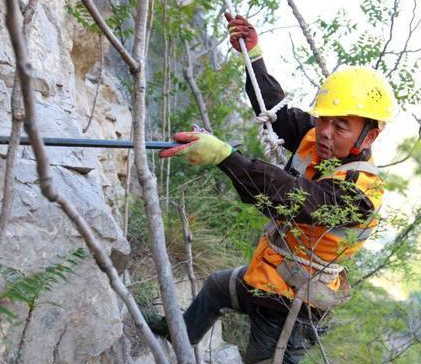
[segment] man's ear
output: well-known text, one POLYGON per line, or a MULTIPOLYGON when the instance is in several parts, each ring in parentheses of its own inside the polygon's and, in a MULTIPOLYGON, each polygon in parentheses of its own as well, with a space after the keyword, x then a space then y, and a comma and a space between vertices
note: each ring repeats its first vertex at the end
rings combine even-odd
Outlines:
POLYGON ((378 128, 373 128, 375 129, 371 129, 367 134, 364 140, 361 145, 360 149, 362 150, 370 148, 371 146, 378 136, 380 132, 380 129, 378 128))

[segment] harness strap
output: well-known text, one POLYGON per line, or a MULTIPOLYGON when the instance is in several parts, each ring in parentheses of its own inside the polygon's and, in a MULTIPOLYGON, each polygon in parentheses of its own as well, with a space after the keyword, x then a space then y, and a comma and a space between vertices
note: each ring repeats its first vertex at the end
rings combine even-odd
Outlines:
POLYGON ((344 267, 337 264, 324 261, 318 257, 313 253, 313 259, 319 262, 309 260, 295 255, 275 245, 269 240, 268 240, 270 248, 277 253, 281 255, 286 259, 293 260, 298 263, 309 267, 317 270, 318 272, 314 275, 318 276, 318 279, 324 283, 328 284, 332 282, 337 279, 342 271, 344 271, 344 267))
POLYGON ((236 282, 240 271, 244 266, 239 266, 234 269, 231 274, 229 282, 229 289, 231 305, 233 309, 240 312, 242 311, 238 301, 238 298, 236 286, 236 282))
POLYGON ((369 162, 365 161, 355 161, 353 162, 347 163, 340 166, 334 169, 334 172, 356 170, 356 171, 365 172, 369 173, 373 175, 379 175, 379 170, 376 166, 369 162))

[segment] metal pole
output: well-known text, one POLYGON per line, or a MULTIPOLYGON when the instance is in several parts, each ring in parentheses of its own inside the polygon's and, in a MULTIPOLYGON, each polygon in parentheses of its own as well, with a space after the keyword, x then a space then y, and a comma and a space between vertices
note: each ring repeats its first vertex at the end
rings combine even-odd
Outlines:
MULTIPOLYGON (((129 140, 117 140, 95 139, 61 138, 47 137, 43 139, 45 146, 64 147, 74 147, 97 148, 121 148, 125 149, 129 148, 133 148, 133 142, 129 140)), ((181 144, 173 142, 151 141, 146 141, 146 149, 168 149, 179 145, 181 144)), ((9 144, 10 136, 0 136, 0 145, 5 145, 9 144)), ((28 137, 22 137, 20 141, 20 145, 30 145, 28 137)))

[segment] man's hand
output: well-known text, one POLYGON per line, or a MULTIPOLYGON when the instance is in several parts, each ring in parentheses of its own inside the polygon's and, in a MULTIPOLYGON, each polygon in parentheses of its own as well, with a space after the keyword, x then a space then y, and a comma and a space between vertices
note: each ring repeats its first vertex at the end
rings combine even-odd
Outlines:
POLYGON ((159 158, 166 158, 175 156, 179 156, 186 160, 192 164, 200 165, 205 164, 212 164, 216 165, 220 163, 232 153, 232 147, 228 144, 219 140, 219 139, 209 133, 201 132, 182 132, 174 134, 173 138, 175 142, 184 143, 179 146, 165 150, 161 150, 159 153, 159 158))
POLYGON ((236 15, 234 19, 230 13, 226 12, 225 17, 228 22, 228 28, 230 35, 230 42, 234 49, 241 52, 241 48, 239 43, 239 39, 243 37, 252 62, 262 57, 262 51, 258 43, 258 36, 256 31, 254 27, 249 23, 247 19, 240 15, 236 15))

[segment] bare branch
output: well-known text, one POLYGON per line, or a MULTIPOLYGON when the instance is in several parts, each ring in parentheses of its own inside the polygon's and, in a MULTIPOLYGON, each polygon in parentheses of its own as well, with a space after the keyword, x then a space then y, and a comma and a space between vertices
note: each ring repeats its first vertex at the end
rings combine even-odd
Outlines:
POLYGON ((262 30, 263 31, 259 32, 259 36, 261 36, 268 33, 274 34, 273 33, 278 30, 285 29, 297 28, 300 26, 298 25, 289 25, 287 26, 273 27, 268 29, 262 30))
POLYGON ((201 116, 203 124, 205 129, 211 133, 213 132, 207 111, 207 108, 200 89, 199 88, 193 75, 193 65, 190 47, 188 40, 184 40, 184 44, 186 53, 186 59, 187 63, 184 69, 184 75, 187 81, 196 100, 201 116))
POLYGON ((316 341, 322 355, 323 360, 325 364, 329 364, 330 363, 328 359, 324 348, 322 344, 316 328, 313 322, 311 308, 310 304, 306 303, 309 319, 309 320, 314 336, 315 334, 316 341))
POLYGON ((388 73, 386 77, 389 78, 392 74, 398 67, 403 56, 406 52, 409 42, 411 39, 414 32, 421 22, 419 20, 415 26, 413 26, 413 22, 415 21, 416 16, 416 12, 417 4, 418 6, 417 0, 414 0, 414 5, 412 13, 412 17, 410 22, 409 25, 409 31, 408 36, 404 44, 404 46, 397 59, 394 66, 388 73))
POLYGON ((147 344, 151 349, 156 361, 163 364, 167 364, 168 362, 163 352, 144 319, 133 297, 124 285, 119 276, 110 258, 104 251, 101 245, 96 239, 94 234, 84 219, 69 200, 56 189, 53 183, 48 157, 42 139, 39 134, 35 121, 36 120, 35 101, 31 84, 30 69, 22 36, 19 30, 17 18, 17 8, 15 0, 6 0, 7 12, 7 17, 6 22, 15 53, 17 68, 20 80, 25 110, 24 127, 29 138, 35 155, 41 191, 46 198, 51 202, 57 203, 72 222, 84 239, 96 262, 99 267, 109 277, 111 286, 125 304, 128 310, 132 315, 136 324, 147 344))
POLYGON ((210 52, 212 52, 216 49, 225 41, 226 41, 228 34, 228 32, 225 32, 223 36, 218 40, 213 42, 212 43, 211 47, 206 48, 202 51, 196 54, 192 57, 192 64, 193 64, 202 57, 210 52))
POLYGON ((395 238, 394 245, 390 252, 377 267, 359 279, 353 284, 356 286, 365 281, 376 274, 381 270, 387 267, 389 262, 402 245, 406 242, 407 239, 410 235, 421 223, 421 211, 418 211, 415 217, 413 222, 410 224, 395 238))
POLYGON ((150 39, 154 22, 154 4, 155 6, 154 0, 149 0, 150 2, 149 9, 150 7, 147 29, 146 41, 145 58, 146 58, 148 54, 149 48, 150 39))
MULTIPOLYGON (((6 168, 4 178, 4 186, 3 201, 0 218, 0 246, 3 239, 8 221, 9 223, 14 197, 14 191, 13 187, 14 183, 14 166, 16 162, 18 149, 20 141, 24 115, 23 103, 18 73, 16 70, 15 74, 11 100, 12 127, 11 132, 9 145, 6 158, 6 168)), ((38 0, 30 0, 23 10, 23 23, 22 30, 25 41, 28 42, 30 30, 38 2, 38 0)))
POLYGON ((378 168, 384 168, 397 165, 402 163, 406 161, 410 158, 411 158, 414 152, 418 146, 421 140, 421 119, 417 118, 415 114, 412 114, 416 121, 418 122, 419 126, 418 134, 418 138, 415 142, 408 154, 403 158, 399 160, 398 161, 383 165, 378 166, 378 168))
POLYGON ((184 321, 179 307, 176 301, 175 286, 166 249, 164 228, 157 190, 156 180, 149 169, 145 144, 145 121, 146 107, 145 103, 146 75, 144 71, 146 40, 146 28, 148 9, 148 1, 144 0, 138 2, 135 24, 135 30, 134 57, 141 66, 142 71, 134 74, 133 138, 134 145, 135 165, 145 201, 145 208, 149 223, 152 242, 151 248, 158 275, 164 308, 169 329, 175 353, 180 364, 192 364, 196 362, 190 345, 184 321))
POLYGON ((193 261, 192 246, 191 246, 193 239, 185 209, 185 201, 184 192, 183 190, 180 203, 175 205, 178 211, 182 224, 183 235, 185 246, 187 275, 191 284, 192 298, 194 299, 197 294, 197 280, 195 276, 193 265, 193 261))
POLYGON ((291 43, 293 55, 295 59, 299 65, 300 70, 302 71, 304 75, 308 80, 314 87, 318 88, 319 86, 307 73, 302 62, 301 62, 296 54, 295 47, 291 34, 289 32, 289 35, 291 43))
MULTIPOLYGON (((161 107, 162 117, 162 136, 166 141, 168 136, 170 139, 170 135, 167 136, 167 124, 169 120, 169 104, 170 82, 170 60, 169 41, 167 31, 168 22, 167 15, 167 1, 163 0, 162 7, 163 41, 164 45, 163 54, 164 52, 163 63, 163 69, 162 92, 162 103, 161 107)), ((160 164, 160 185, 161 191, 163 190, 164 180, 164 173, 165 163, 167 166, 170 164, 169 159, 161 159, 160 164)), ((166 204, 166 208, 168 211, 168 198, 166 204)))
MULTIPOLYGON (((417 53, 421 52, 421 48, 416 49, 406 50, 404 54, 417 53)), ((388 51, 384 54, 397 55, 399 55, 403 52, 388 51)))
POLYGON ((325 77, 328 77, 329 73, 327 69, 326 64, 322 56, 317 48, 313 39, 308 29, 308 27, 304 19, 300 13, 298 9, 293 0, 287 0, 289 5, 292 9, 293 13, 296 18, 309 45, 315 57, 316 61, 321 69, 322 73, 325 77))
POLYGON ((275 351, 273 357, 272 364, 280 364, 285 362, 283 361, 288 342, 290 338, 291 334, 299 313, 303 302, 303 300, 297 297, 295 297, 292 302, 292 304, 284 324, 281 334, 277 343, 275 351))
POLYGON ((81 0, 84 5, 96 23, 103 33, 114 47, 120 54, 125 63, 127 64, 131 72, 134 73, 138 72, 140 66, 129 53, 114 34, 110 28, 106 23, 97 9, 92 0, 81 0))
MULTIPOLYGON (((132 157, 132 153, 131 149, 127 149, 126 171, 125 193, 124 198, 124 221, 123 232, 125 237, 127 237, 128 231, 129 209, 129 198, 130 194, 131 178, 132 157)), ((133 136, 133 128, 131 128, 130 136, 130 140, 132 140, 133 136)))
POLYGON ((382 59, 382 58, 386 53, 387 48, 391 41, 393 37, 393 31, 395 18, 397 17, 399 0, 395 0, 394 3, 393 11, 391 15, 391 24, 389 30, 389 37, 385 44, 383 49, 378 59, 374 68, 378 69, 379 66, 382 59))

